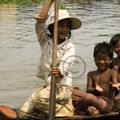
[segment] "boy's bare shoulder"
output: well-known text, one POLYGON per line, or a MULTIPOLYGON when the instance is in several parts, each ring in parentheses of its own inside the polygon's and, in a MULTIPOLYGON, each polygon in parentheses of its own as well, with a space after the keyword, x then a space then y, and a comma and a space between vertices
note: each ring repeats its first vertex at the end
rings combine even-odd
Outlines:
POLYGON ((90 71, 89 70, 88 75, 94 75, 98 73, 97 70, 92 70, 94 71, 90 71))
MULTIPOLYGON (((94 71, 89 71, 88 74, 88 76, 100 75, 101 73, 101 72, 97 70, 92 70, 94 71)), ((108 68, 108 69, 104 71, 104 74, 109 75, 107 74, 112 75, 110 74, 116 72, 112 69, 108 68)))
POLYGON ((108 76, 117 76, 117 71, 113 69, 109 69, 107 70, 105 75, 108 76))

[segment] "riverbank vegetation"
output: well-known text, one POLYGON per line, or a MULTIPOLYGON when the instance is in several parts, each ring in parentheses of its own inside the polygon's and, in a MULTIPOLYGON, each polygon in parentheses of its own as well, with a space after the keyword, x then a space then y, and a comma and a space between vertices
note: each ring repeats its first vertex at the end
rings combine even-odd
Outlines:
POLYGON ((36 4, 40 4, 41 1, 45 1, 43 0, 0 0, 0 5, 9 4, 13 4, 22 5, 26 5, 35 3, 36 4))

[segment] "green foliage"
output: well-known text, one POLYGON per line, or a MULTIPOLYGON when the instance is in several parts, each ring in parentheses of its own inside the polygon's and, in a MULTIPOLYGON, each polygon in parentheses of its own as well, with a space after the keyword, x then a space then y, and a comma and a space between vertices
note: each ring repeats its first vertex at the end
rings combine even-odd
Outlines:
POLYGON ((32 3, 40 4, 41 0, 0 0, 0 4, 14 4, 21 5, 25 5, 34 4, 32 3))
POLYGON ((67 8, 65 6, 62 2, 59 2, 59 9, 63 10, 67 8))

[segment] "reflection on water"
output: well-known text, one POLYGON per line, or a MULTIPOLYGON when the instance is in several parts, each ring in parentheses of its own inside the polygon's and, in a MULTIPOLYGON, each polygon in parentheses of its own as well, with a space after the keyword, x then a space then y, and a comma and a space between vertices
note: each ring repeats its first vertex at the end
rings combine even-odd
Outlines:
MULTIPOLYGON (((37 14, 41 6, 37 5, 22 6, 14 5, 2 5, 0 8, 0 85, 1 83, 0 92, 0 104, 4 104, 13 107, 17 107, 22 104, 33 91, 37 87, 42 83, 36 76, 36 72, 40 54, 40 48, 38 42, 37 42, 34 28, 35 22, 32 18, 32 16, 37 14)), ((85 89, 86 79, 86 75, 88 71, 96 68, 94 64, 92 54, 94 45, 99 42, 104 41, 109 41, 112 35, 120 32, 120 5, 119 0, 110 0, 108 1, 102 0, 99 2, 96 0, 91 0, 87 1, 83 0, 73 0, 65 1, 66 7, 71 13, 71 14, 75 15, 80 18, 82 22, 82 26, 79 30, 73 31, 71 42, 72 40, 76 46, 76 51, 77 59, 80 58, 80 66, 75 68, 81 71, 78 71, 84 75, 79 76, 81 77, 73 80, 75 85, 79 85, 83 91, 85 89), (84 74, 82 73, 84 69, 84 64, 86 67, 84 74), (84 62, 81 61, 84 60, 84 62)))

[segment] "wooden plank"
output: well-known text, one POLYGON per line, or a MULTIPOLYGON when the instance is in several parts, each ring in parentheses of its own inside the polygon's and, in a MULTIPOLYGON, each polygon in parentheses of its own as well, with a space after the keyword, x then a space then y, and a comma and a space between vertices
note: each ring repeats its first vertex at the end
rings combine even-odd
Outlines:
POLYGON ((92 120, 90 119, 95 120, 112 120, 110 119, 114 120, 118 120, 119 117, 119 120, 120 120, 120 114, 117 112, 110 112, 112 113, 105 114, 101 114, 93 116, 87 115, 80 115, 76 116, 78 115, 71 117, 63 117, 59 118, 61 117, 57 118, 55 119, 57 120, 92 120))
MULTIPOLYGON (((55 120, 120 120, 120 113, 118 112, 112 112, 105 114, 101 114, 92 116, 88 115, 76 115, 72 117, 56 117, 55 120)), ((41 116, 37 117, 37 116, 28 115, 29 118, 31 118, 31 120, 48 120, 48 119, 47 115, 45 118, 45 116, 41 116)), ((0 120, 9 120, 9 117, 8 119, 9 114, 8 114, 4 111, 2 112, 1 110, 0 115, 0 120)), ((18 119, 21 120, 29 120, 27 119, 18 119)), ((10 118, 12 119, 10 120, 16 120, 11 118, 15 118, 14 117, 10 118)), ((11 109, 8 109, 8 111, 11 111, 11 109)))
MULTIPOLYGON (((78 115, 71 117, 56 117, 55 120, 120 120, 120 114, 117 112, 111 112, 107 114, 101 114, 93 116, 87 115, 78 115)), ((48 118, 37 118, 39 119, 35 118, 32 118, 32 120, 48 120, 48 118)), ((22 118, 21 120, 23 120, 22 118)))

